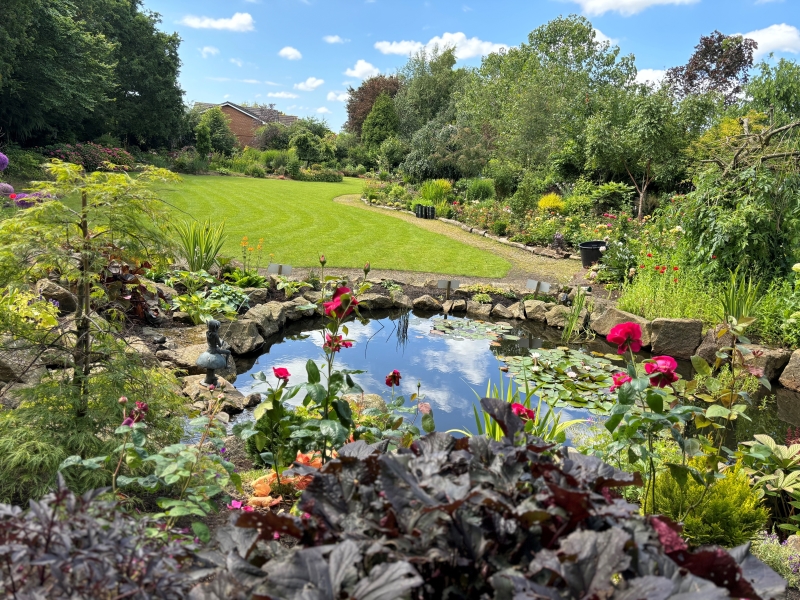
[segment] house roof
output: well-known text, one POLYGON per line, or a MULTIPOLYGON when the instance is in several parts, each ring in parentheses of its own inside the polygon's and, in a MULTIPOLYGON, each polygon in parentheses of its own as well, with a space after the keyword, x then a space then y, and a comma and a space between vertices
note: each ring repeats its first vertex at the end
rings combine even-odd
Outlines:
POLYGON ((203 112, 215 106, 228 106, 238 111, 263 124, 273 122, 277 122, 285 125, 289 125, 298 120, 298 116, 287 115, 273 108, 273 105, 267 106, 262 106, 244 107, 231 102, 225 102, 220 104, 197 102, 193 105, 198 108, 203 112))

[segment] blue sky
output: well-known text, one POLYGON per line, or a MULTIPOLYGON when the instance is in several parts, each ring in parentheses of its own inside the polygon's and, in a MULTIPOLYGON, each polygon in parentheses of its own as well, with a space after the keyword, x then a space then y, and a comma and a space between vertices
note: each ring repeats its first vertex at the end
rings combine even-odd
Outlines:
POLYGON ((183 40, 180 52, 183 63, 181 81, 188 102, 271 102, 288 114, 324 117, 335 131, 346 121, 345 102, 347 85, 357 87, 362 79, 378 73, 392 74, 406 62, 408 53, 432 42, 456 44, 460 65, 479 66, 481 56, 503 46, 516 46, 527 39, 528 32, 558 16, 576 13, 588 17, 600 33, 619 45, 623 53, 633 53, 642 78, 658 78, 665 68, 685 63, 702 34, 714 32, 751 34, 759 43, 758 57, 771 53, 795 59, 800 51, 800 0, 355 0, 145 0, 146 7, 162 14, 164 31, 178 31, 183 40))

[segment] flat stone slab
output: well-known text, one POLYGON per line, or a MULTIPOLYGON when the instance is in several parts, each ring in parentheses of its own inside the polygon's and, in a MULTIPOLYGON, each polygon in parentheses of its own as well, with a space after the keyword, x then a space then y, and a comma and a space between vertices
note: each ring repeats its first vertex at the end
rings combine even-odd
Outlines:
POLYGON ((653 354, 671 356, 675 358, 690 359, 698 349, 702 340, 702 321, 694 319, 670 319, 658 318, 651 321, 650 328, 651 334, 650 341, 653 354))

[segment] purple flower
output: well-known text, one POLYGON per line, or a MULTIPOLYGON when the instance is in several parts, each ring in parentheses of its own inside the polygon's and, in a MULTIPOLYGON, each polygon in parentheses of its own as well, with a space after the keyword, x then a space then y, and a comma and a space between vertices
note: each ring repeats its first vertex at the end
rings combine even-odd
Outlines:
POLYGON ((9 165, 9 161, 8 157, 4 154, 0 152, 0 171, 4 171, 8 166, 9 165))
POLYGON ((121 423, 121 426, 127 426, 129 427, 133 425, 134 424, 134 420, 132 418, 128 417, 121 423))
POLYGON ((10 184, 2 182, 0 182, 0 195, 8 195, 14 193, 14 189, 10 184))
POLYGON ((58 301, 54 299, 51 299, 49 300, 52 305, 57 308, 60 306, 58 301))

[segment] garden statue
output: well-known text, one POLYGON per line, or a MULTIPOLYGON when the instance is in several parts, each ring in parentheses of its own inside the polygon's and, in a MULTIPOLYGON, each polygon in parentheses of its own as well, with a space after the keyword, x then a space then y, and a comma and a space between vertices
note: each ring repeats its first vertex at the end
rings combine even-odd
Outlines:
POLYGON ((218 382, 215 371, 226 367, 228 358, 231 353, 219 336, 219 332, 220 322, 212 319, 207 322, 208 329, 206 336, 208 346, 207 350, 198 357, 196 364, 200 367, 206 369, 206 377, 200 384, 206 387, 212 385, 216 386, 218 382))

